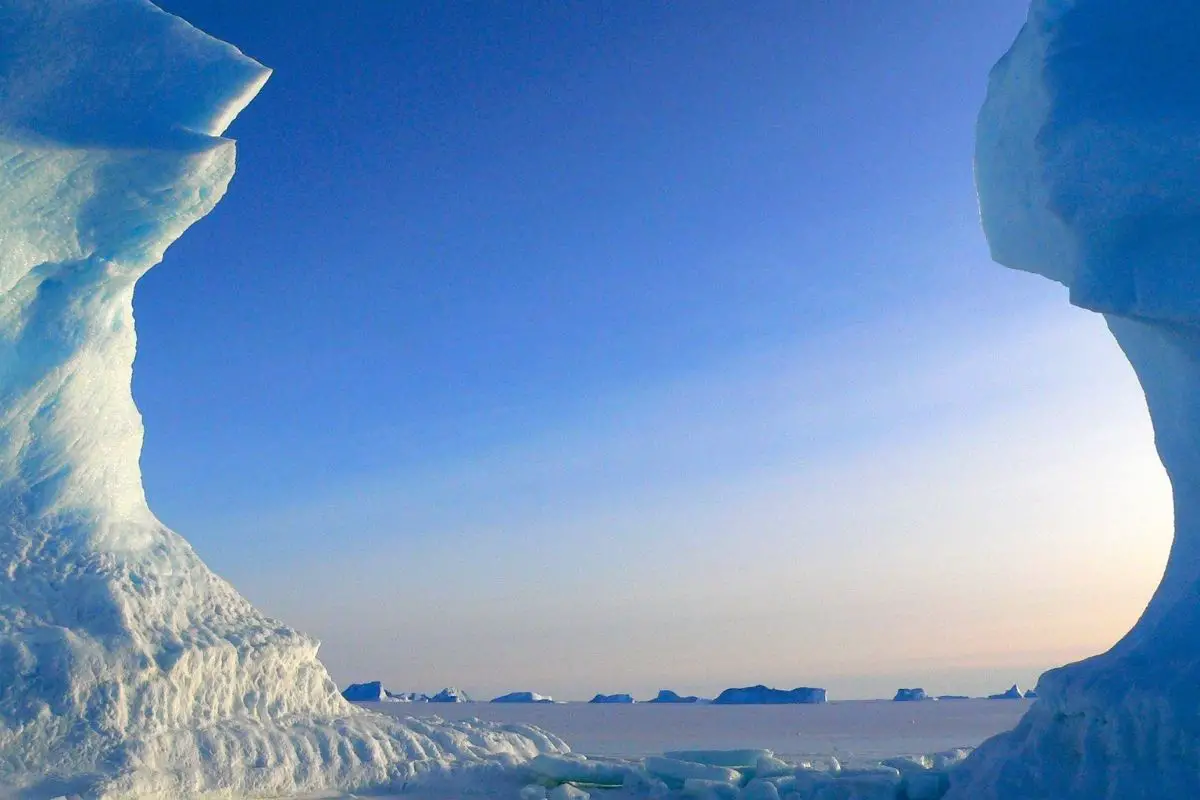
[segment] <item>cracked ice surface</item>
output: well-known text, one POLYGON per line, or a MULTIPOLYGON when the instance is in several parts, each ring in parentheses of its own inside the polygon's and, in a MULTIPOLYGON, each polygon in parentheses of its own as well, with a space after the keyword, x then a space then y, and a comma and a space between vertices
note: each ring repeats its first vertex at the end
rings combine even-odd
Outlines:
POLYGON ((455 767, 492 774, 540 754, 565 752, 563 742, 530 726, 392 720, 344 702, 316 656, 318 642, 262 615, 204 565, 184 539, 161 525, 147 507, 138 467, 143 428, 130 391, 135 345, 132 300, 136 280, 162 259, 166 247, 219 202, 234 172, 235 145, 220 135, 268 79, 268 69, 142 0, 0 0, 0 516, 0 570, 0 793, 34 799, 74 793, 109 797, 270 794, 393 787, 443 779, 455 767))

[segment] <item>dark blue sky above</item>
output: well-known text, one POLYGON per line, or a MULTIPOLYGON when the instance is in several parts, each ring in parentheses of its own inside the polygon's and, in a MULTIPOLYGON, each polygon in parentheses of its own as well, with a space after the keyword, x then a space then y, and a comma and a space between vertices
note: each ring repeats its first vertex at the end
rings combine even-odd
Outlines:
POLYGON ((974 124, 990 68, 1023 23, 1025 0, 815 0, 712 2, 456 2, 164 0, 161 5, 276 70, 228 133, 239 142, 239 169, 227 197, 138 284, 135 396, 146 418, 145 479, 152 508, 263 609, 324 640, 322 655, 339 681, 382 679, 395 690, 539 691, 568 697, 669 687, 700 694, 754 682, 829 686, 836 696, 890 696, 898 684, 984 694, 1107 646, 1129 627, 1161 572, 1171 513, 1136 383, 1097 319, 1070 310, 1058 286, 991 265, 978 222, 972 172, 974 124), (1081 551, 1096 562, 1076 575, 1081 551))
POLYGON ((961 258, 983 252, 973 221, 969 131, 987 68, 1020 20, 1022 3, 758 2, 737 3, 267 2, 172 0, 160 4, 276 70, 266 89, 229 132, 240 141, 239 174, 219 210, 189 233, 139 289, 137 311, 142 335, 136 389, 151 430, 145 460, 150 490, 165 515, 188 514, 216 494, 232 504, 300 491, 312 484, 486 448, 523 426, 577 410, 591 396, 834 327, 972 280, 961 258))

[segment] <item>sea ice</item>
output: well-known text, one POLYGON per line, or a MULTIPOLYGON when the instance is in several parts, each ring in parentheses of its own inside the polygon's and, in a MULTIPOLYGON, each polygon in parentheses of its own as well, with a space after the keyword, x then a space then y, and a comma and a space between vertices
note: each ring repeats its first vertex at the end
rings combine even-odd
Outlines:
POLYGON ((540 778, 562 782, 570 782, 604 786, 618 787, 624 785, 631 771, 631 767, 621 762, 590 759, 573 754, 567 755, 540 755, 528 762, 527 769, 540 778))
POLYGON ((736 786, 741 782, 743 775, 736 769, 667 757, 650 757, 645 759, 645 768, 650 775, 663 780, 670 786, 682 786, 685 781, 690 780, 718 782, 736 786))
POLYGON ((380 789, 440 776, 452 767, 502 768, 566 746, 533 727, 461 723, 416 724, 365 712, 344 700, 316 656, 318 642, 263 615, 206 567, 189 545, 157 520, 147 506, 139 466, 143 427, 130 390, 135 344, 132 298, 137 280, 162 259, 165 249, 221 199, 234 172, 235 145, 221 134, 266 82, 270 70, 143 0, 0 0, 0 514, 0 570, 0 791, 29 800, 72 794, 94 797, 186 797, 211 792, 262 796, 333 789, 380 789))
POLYGON ((1038 699, 1015 730, 986 742, 954 775, 951 800, 1102 800, 1133 797, 1178 800, 1200 797, 1200 577, 1200 158, 1200 73, 1197 69, 1200 5, 1192 0, 1033 0, 1027 21, 1012 48, 994 68, 977 130, 976 171, 982 220, 995 260, 1007 266, 1039 274, 1067 286, 1072 304, 1102 313, 1144 388, 1158 449, 1174 489, 1175 538, 1161 584, 1134 628, 1107 653, 1044 674, 1037 688, 1038 699))
POLYGON ((741 749, 739 750, 703 750, 669 751, 663 755, 672 759, 709 765, 734 768, 745 768, 757 765, 762 758, 773 758, 774 754, 770 750, 760 749, 741 749))

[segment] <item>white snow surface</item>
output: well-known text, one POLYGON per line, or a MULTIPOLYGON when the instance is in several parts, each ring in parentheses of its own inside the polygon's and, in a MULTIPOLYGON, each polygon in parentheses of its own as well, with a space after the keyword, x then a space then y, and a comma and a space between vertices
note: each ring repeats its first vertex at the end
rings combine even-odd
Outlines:
POLYGON ((219 136, 268 79, 268 69, 142 0, 0 0, 0 512, 5 520, 0 539, 0 795, 33 800, 75 793, 91 797, 281 795, 314 790, 386 788, 443 777, 452 766, 500 772, 541 753, 565 752, 562 742, 529 726, 405 722, 361 710, 344 701, 316 656, 318 642, 264 616, 204 565, 186 541, 160 524, 147 506, 138 465, 143 427, 130 391, 135 345, 132 302, 135 283, 182 233, 220 201, 234 172, 235 146, 219 136))
MULTIPOLYGON (((953 771, 970 750, 955 745, 972 745, 1015 724, 1030 702, 999 703, 973 699, 963 702, 899 704, 888 701, 854 701, 815 705, 735 706, 565 703, 552 705, 504 705, 447 706, 436 710, 452 720, 477 715, 492 721, 537 725, 564 733, 577 752, 537 757, 519 771, 525 785, 519 790, 511 782, 472 787, 475 796, 491 798, 550 797, 559 785, 574 784, 597 800, 676 800, 712 796, 749 800, 777 797, 795 800, 902 800, 935 800, 946 794, 953 771)), ((385 711, 402 716, 408 709, 385 705, 385 711)), ((428 794, 441 800, 466 794, 428 794)))
POLYGON ((1007 266, 1040 274, 1066 285, 1073 304, 1102 313, 1144 387, 1158 449, 1174 489, 1175 538, 1162 582, 1136 626, 1106 654, 1047 673, 1038 684, 1038 700, 1018 728, 985 744, 957 774, 951 800, 1115 800, 1120 797, 1171 800, 1200 797, 1200 611, 1200 161, 1200 77, 1196 57, 1200 28, 1200 5, 1191 0, 1034 0, 1027 22, 1009 53, 995 66, 978 128, 976 170, 983 224, 995 259, 1007 266))

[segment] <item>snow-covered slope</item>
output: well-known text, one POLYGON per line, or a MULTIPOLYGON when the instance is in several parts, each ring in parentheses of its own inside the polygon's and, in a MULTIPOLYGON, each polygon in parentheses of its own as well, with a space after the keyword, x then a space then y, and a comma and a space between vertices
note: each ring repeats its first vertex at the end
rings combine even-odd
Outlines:
POLYGON ((1136 626, 1106 654, 1047 673, 1039 683, 1036 703, 1015 731, 987 742, 957 775, 952 800, 1099 800, 1121 798, 1200 798, 1200 561, 1200 158, 1200 73, 1197 69, 1200 5, 1192 0, 1034 0, 1028 21, 1010 52, 996 65, 978 127, 977 176, 983 222, 997 262, 1043 275, 1068 286, 1073 304, 1102 313, 1144 387, 1159 450, 1174 489, 1175 538, 1163 581, 1136 626))
POLYGON ((147 507, 138 464, 143 429, 129 389, 135 352, 132 300, 135 282, 161 259, 167 246, 218 203, 233 176, 235 147, 220 135, 268 79, 268 69, 142 0, 0 0, 0 515, 0 743, 0 794, 21 789, 30 800, 76 792, 126 797, 149 793, 178 798, 213 791, 270 793, 387 785, 454 764, 500 763, 563 749, 560 742, 533 729, 459 724, 439 727, 407 724, 358 710, 344 701, 317 658, 318 642, 262 615, 205 566, 184 540, 161 525, 147 507))

